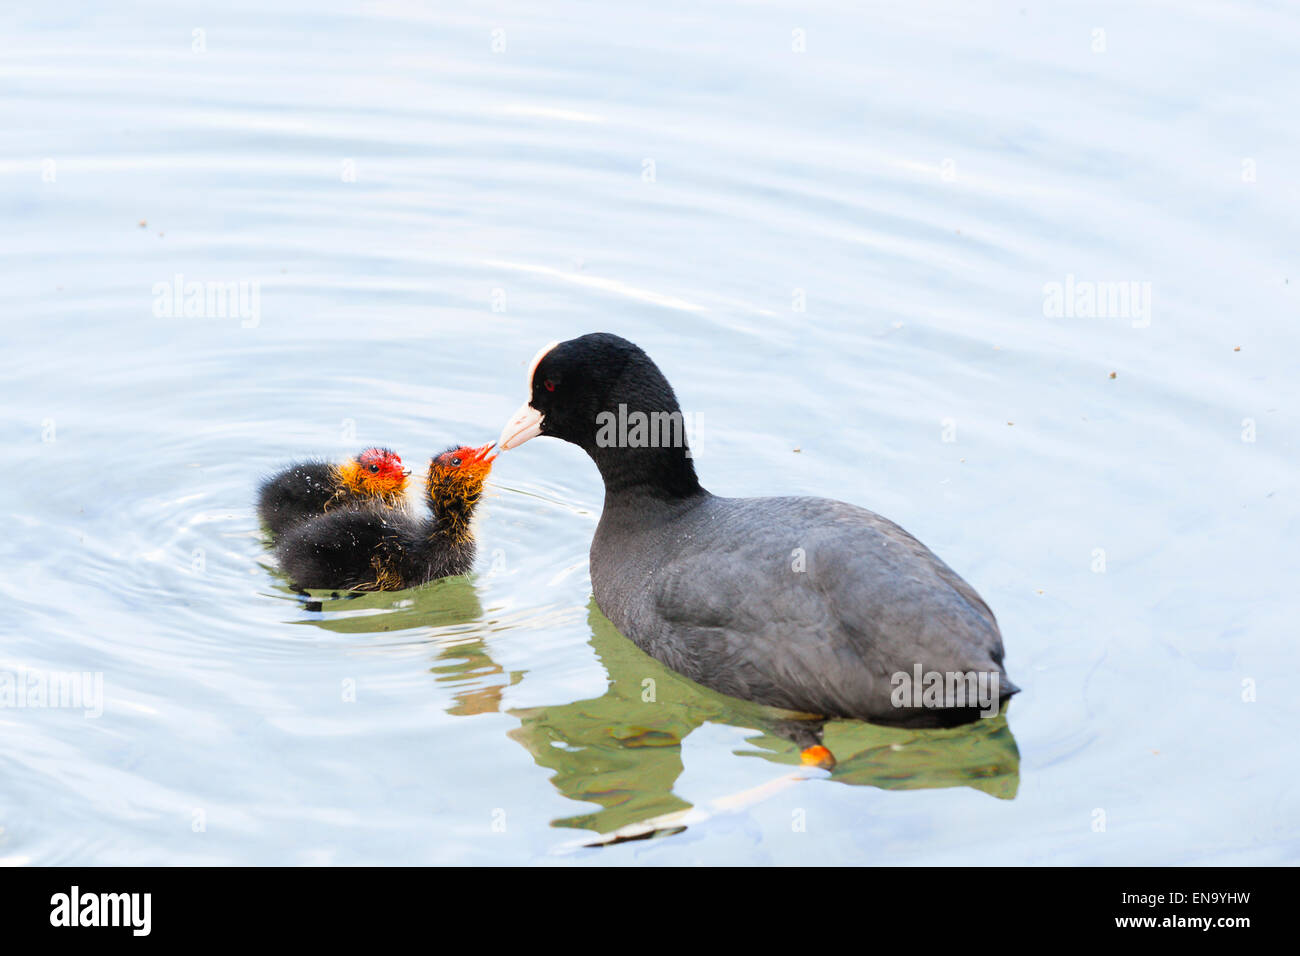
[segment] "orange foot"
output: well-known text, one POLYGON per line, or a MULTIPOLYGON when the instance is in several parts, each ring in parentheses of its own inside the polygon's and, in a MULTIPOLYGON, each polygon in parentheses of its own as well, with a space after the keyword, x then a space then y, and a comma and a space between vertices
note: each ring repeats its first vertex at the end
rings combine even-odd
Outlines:
POLYGON ((816 745, 805 749, 801 752, 801 761, 802 765, 815 766, 829 770, 836 765, 835 759, 828 749, 820 745, 816 745))

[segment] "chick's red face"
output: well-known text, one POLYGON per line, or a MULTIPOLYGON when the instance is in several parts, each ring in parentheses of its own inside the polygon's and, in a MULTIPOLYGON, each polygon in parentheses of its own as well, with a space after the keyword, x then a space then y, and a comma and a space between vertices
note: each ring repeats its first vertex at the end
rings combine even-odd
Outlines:
POLYGON ((485 480, 492 467, 496 454, 496 442, 477 447, 465 446, 450 449, 436 456, 432 461, 431 474, 440 479, 454 484, 479 483, 485 480))
POLYGON ((375 476, 386 478, 403 477, 406 473, 403 468, 402 460, 397 454, 388 449, 376 448, 371 448, 362 452, 358 459, 364 471, 375 476))
POLYGON ((404 469, 400 457, 389 449, 379 448, 369 448, 358 455, 351 469, 345 469, 345 479, 361 493, 384 497, 395 495, 403 491, 409 472, 404 469))

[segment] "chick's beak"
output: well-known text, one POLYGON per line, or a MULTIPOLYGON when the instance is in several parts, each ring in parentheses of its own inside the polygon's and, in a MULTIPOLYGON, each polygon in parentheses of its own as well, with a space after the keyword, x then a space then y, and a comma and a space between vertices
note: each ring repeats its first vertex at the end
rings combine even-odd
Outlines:
POLYGON ((499 450, 496 442, 490 442, 475 449, 474 450, 474 460, 478 462, 487 463, 492 462, 499 452, 499 450))
POLYGON ((543 414, 526 402, 520 407, 503 428, 498 444, 501 450, 510 450, 541 434, 543 414))

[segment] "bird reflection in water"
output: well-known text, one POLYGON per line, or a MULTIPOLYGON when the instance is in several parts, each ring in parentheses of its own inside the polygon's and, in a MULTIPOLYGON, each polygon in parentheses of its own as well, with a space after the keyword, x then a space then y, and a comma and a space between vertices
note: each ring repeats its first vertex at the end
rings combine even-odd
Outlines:
POLYGON ((484 610, 470 576, 455 576, 404 592, 339 592, 336 596, 311 598, 305 605, 308 610, 325 612, 327 617, 306 622, 337 633, 395 632, 415 628, 439 628, 436 656, 429 670, 437 682, 452 686, 452 705, 446 708, 448 714, 459 716, 500 712, 503 690, 523 679, 524 671, 507 671, 493 660, 483 637, 484 610))
MULTIPOLYGON (((564 797, 598 808, 552 821, 553 826, 594 831, 604 843, 671 834, 715 812, 741 809, 789 784, 811 776, 838 783, 892 790, 970 787, 1000 799, 1013 799, 1019 784, 1019 753, 1005 714, 951 729, 917 730, 838 720, 825 724, 824 743, 840 760, 830 773, 800 766, 799 723, 781 712, 713 692, 672 672, 619 634, 591 600, 587 611, 592 646, 610 682, 602 696, 552 705, 507 710, 520 723, 507 734, 527 750, 538 765, 552 772, 551 782, 564 797), (757 757, 782 767, 770 784, 714 802, 710 808, 695 808, 674 791, 683 769, 681 743, 693 730, 709 723, 752 729, 751 750, 737 751, 738 756, 757 757)), ((436 682, 451 687, 449 714, 463 716, 501 712, 504 691, 523 680, 525 671, 508 671, 494 661, 483 636, 484 612, 470 577, 455 577, 400 594, 364 593, 320 600, 323 611, 362 611, 313 620, 311 624, 345 634, 435 627, 441 630, 430 672, 436 682)))
MULTIPOLYGON (((609 677, 610 685, 601 697, 557 705, 509 711, 521 722, 509 735, 529 750, 537 764, 553 771, 552 783, 569 799, 598 805, 598 810, 552 821, 554 826, 579 828, 605 835, 692 807, 673 791, 682 770, 681 743, 695 728, 710 722, 756 730, 747 740, 755 749, 739 755, 760 757, 776 764, 799 768, 801 745, 780 712, 714 693, 673 673, 621 636, 591 601, 589 607, 592 644, 609 677)), ((806 775, 824 777, 833 782, 895 790, 968 786, 1000 799, 1014 799, 1018 785, 1019 753, 1005 713, 961 727, 939 730, 890 728, 856 721, 832 721, 826 724, 824 742, 841 760, 830 773, 802 769, 806 775)), ((725 806, 741 807, 751 801, 738 797, 725 806)), ((662 833, 682 828, 669 820, 662 833)))

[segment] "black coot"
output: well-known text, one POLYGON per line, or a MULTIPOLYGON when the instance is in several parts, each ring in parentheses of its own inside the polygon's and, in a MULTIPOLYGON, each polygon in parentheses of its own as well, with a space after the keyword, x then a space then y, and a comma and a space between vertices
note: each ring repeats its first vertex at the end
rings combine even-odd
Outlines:
POLYGON ((557 437, 581 446, 595 462, 605 483, 604 509, 589 552, 594 595, 602 612, 639 647, 673 669, 719 692, 805 714, 917 726, 947 726, 997 712, 998 703, 1017 691, 1003 670, 1003 647, 995 616, 973 588, 908 532, 877 514, 843 502, 815 497, 719 498, 701 488, 681 431, 679 405, 667 380, 639 346, 612 334, 594 333, 543 348, 527 372, 530 397, 503 430, 498 446, 509 450, 540 434, 557 437))
POLYGON ((477 548, 470 525, 495 455, 495 442, 477 448, 453 447, 432 459, 426 481, 426 501, 430 514, 423 518, 377 503, 333 510, 293 526, 279 542, 275 552, 281 570, 297 589, 403 590, 442 577, 466 573, 472 568, 477 548))

